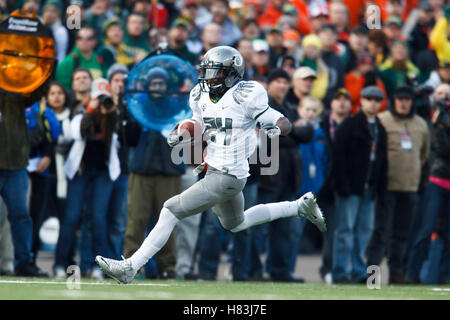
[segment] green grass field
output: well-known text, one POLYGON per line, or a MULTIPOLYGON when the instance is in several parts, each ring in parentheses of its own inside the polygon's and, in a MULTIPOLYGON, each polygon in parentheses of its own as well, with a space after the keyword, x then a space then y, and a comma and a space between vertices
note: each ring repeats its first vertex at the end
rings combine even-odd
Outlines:
POLYGON ((128 285, 118 285, 114 280, 105 280, 101 282, 86 280, 81 280, 80 289, 68 289, 66 281, 37 278, 33 279, 25 278, 13 278, 1 277, 0 282, 0 300, 31 300, 35 299, 44 300, 78 300, 93 300, 97 299, 106 300, 137 300, 146 299, 169 300, 311 300, 370 300, 374 299, 391 300, 427 299, 438 300, 450 300, 450 286, 383 286, 379 289, 369 289, 364 285, 336 285, 314 284, 288 284, 267 282, 263 283, 228 282, 162 281, 136 281, 128 285))

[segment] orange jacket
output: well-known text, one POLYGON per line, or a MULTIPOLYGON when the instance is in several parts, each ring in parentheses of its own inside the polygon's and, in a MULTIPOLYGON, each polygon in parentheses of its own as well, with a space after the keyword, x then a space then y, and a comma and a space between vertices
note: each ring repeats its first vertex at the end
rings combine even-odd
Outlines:
MULTIPOLYGON (((355 71, 351 71, 345 75, 345 86, 350 95, 351 99, 352 108, 350 113, 355 114, 359 112, 360 106, 360 98, 361 98, 360 94, 363 88, 364 84, 364 75, 358 75, 355 71)), ((388 101, 387 100, 387 96, 385 88, 383 83, 381 79, 377 79, 377 86, 384 94, 385 98, 382 103, 381 107, 378 113, 386 109, 388 101)))

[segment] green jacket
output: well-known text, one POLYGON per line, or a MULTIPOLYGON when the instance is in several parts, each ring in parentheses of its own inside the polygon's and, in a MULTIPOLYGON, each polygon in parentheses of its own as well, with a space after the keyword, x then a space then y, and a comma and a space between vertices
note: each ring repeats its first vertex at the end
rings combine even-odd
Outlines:
POLYGON ((378 66, 378 71, 383 82, 385 86, 387 95, 389 99, 392 99, 395 91, 397 87, 407 84, 407 76, 411 76, 415 75, 419 80, 420 84, 423 81, 422 76, 419 69, 410 61, 407 62, 407 66, 405 71, 402 71, 394 69, 392 60, 390 58, 385 60, 382 64, 378 66))
POLYGON ((71 53, 67 55, 65 59, 59 63, 56 72, 56 80, 64 86, 67 91, 72 91, 71 85, 73 72, 76 68, 80 67, 88 69, 91 73, 94 80, 101 77, 106 77, 102 69, 102 65, 100 60, 95 52, 94 52, 89 60, 84 57, 81 53, 76 46, 75 46, 71 53))
POLYGON ((46 84, 27 97, 19 94, 0 92, 0 170, 20 170, 27 167, 30 149, 29 142, 28 131, 25 114, 25 109, 41 98, 45 92, 46 84))

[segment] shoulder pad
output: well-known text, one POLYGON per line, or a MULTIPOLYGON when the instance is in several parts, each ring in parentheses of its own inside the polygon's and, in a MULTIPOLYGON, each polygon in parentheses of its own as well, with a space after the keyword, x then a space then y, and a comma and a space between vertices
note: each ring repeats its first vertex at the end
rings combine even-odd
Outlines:
POLYGON ((245 102, 246 98, 248 98, 251 93, 255 91, 256 87, 256 82, 252 81, 241 81, 238 85, 237 87, 232 94, 234 99, 236 103, 240 104, 244 102, 245 102))
POLYGON ((194 100, 196 102, 200 100, 201 92, 200 85, 197 84, 191 91, 190 94, 190 98, 194 100))

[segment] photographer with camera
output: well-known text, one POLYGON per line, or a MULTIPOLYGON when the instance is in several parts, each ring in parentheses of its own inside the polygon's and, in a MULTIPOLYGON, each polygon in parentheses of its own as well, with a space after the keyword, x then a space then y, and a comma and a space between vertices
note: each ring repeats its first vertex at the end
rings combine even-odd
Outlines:
POLYGON ((450 100, 447 99, 438 101, 433 123, 432 142, 432 151, 434 154, 434 158, 431 164, 431 170, 425 192, 425 200, 426 206, 421 219, 420 229, 412 245, 407 267, 406 275, 411 283, 420 283, 420 273, 423 263, 427 259, 430 246, 430 237, 435 227, 439 214, 444 214, 444 220, 447 220, 447 226, 444 226, 446 243, 444 243, 443 260, 440 264, 439 277, 439 283, 449 283, 450 279, 450 226, 448 225, 450 216, 450 100))
MULTIPOLYGON (((92 231, 92 250, 94 255, 101 253, 109 254, 107 224, 106 220, 108 206, 114 182, 120 176, 120 166, 118 154, 118 148, 117 123, 118 119, 116 106, 112 100, 107 79, 99 78, 92 83, 91 97, 86 105, 85 112, 81 111, 75 115, 71 122, 71 129, 74 142, 64 166, 65 171, 69 180, 65 214, 61 227, 56 250, 54 271, 56 276, 63 276, 68 265, 70 265, 72 247, 76 238, 75 234, 79 224, 82 207, 86 201, 88 220, 81 223, 91 223, 92 231)), ((92 270, 92 277, 103 278, 100 270, 94 266, 92 270)))

